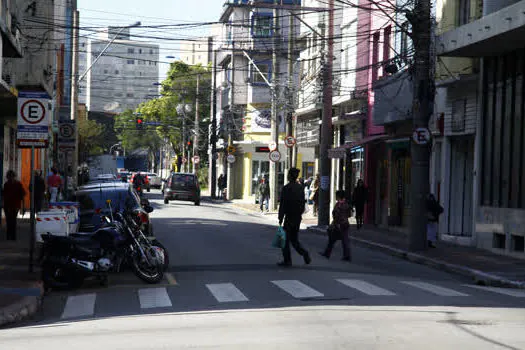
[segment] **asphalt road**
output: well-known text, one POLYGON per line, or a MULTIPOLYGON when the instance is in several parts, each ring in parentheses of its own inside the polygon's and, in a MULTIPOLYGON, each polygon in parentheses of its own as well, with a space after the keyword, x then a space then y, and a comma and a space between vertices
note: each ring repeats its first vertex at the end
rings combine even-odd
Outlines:
POLYGON ((170 251, 171 267, 160 285, 145 285, 128 271, 112 277, 110 288, 103 288, 89 282, 80 290, 69 292, 54 292, 46 298, 42 312, 33 320, 9 329, 0 330, 0 349, 28 349, 55 350, 66 345, 75 349, 142 349, 213 348, 236 349, 404 349, 525 349, 525 290, 498 289, 475 286, 468 280, 363 248, 353 247, 353 263, 340 261, 340 246, 336 247, 330 261, 316 255, 326 244, 324 237, 306 233, 301 235, 301 241, 310 251, 314 262, 306 267, 299 255, 293 254, 294 268, 279 268, 274 264, 281 259, 280 251, 270 246, 276 226, 268 217, 246 212, 228 205, 203 202, 199 208, 188 202, 172 202, 164 206, 157 191, 148 194, 156 210, 152 214, 156 236, 170 251))

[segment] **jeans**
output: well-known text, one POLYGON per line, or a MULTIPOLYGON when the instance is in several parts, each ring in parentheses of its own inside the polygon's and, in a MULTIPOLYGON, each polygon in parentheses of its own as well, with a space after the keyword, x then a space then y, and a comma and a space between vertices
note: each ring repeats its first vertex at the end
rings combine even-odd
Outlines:
POLYGON ((56 187, 51 187, 49 188, 50 196, 50 202, 56 202, 57 200, 58 192, 58 188, 56 187))
POLYGON ((260 210, 263 211, 263 204, 265 207, 267 212, 269 209, 269 196, 264 196, 259 199, 260 206, 260 210))

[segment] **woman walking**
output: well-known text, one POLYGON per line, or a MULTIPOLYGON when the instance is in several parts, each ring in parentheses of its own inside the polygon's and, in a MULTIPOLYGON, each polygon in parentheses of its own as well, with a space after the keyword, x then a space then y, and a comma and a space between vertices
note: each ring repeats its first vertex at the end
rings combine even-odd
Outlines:
POLYGON ((364 208, 367 201, 368 193, 368 189, 364 185, 363 179, 359 179, 353 193, 352 197, 356 212, 357 229, 359 229, 363 226, 364 220, 364 208))
POLYGON ((6 236, 7 240, 16 240, 17 234, 17 216, 19 211, 22 207, 22 202, 26 194, 26 192, 20 182, 16 178, 16 174, 13 170, 9 170, 6 175, 7 180, 3 188, 3 205, 6 218, 6 236))

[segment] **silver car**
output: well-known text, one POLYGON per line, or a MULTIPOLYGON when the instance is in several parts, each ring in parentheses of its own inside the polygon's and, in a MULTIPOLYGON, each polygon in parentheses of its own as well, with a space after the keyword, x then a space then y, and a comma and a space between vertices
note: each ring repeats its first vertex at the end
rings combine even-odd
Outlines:
POLYGON ((161 178, 158 175, 154 173, 149 173, 147 174, 149 181, 149 186, 153 188, 157 188, 160 189, 162 184, 161 178))

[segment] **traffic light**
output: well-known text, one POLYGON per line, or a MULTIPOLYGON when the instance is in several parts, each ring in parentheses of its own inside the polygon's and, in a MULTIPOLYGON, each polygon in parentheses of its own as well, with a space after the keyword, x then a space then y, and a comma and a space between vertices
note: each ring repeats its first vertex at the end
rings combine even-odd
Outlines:
POLYGON ((187 147, 191 148, 193 143, 190 139, 188 142, 187 140, 187 147))
POLYGON ((144 127, 144 122, 143 118, 139 117, 137 117, 136 120, 136 129, 138 130, 142 130, 144 127))

